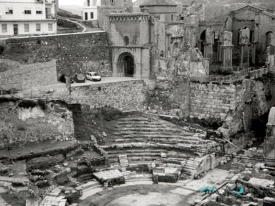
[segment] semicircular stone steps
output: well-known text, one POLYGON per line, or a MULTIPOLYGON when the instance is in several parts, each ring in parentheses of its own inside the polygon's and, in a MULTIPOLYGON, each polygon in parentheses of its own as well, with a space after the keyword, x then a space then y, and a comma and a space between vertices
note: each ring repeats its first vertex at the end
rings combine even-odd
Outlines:
POLYGON ((109 164, 112 166, 128 167, 134 165, 152 164, 154 162, 160 162, 166 165, 183 168, 185 173, 192 176, 200 164, 202 160, 197 154, 203 154, 208 152, 208 149, 218 144, 211 140, 205 140, 206 132, 204 131, 190 126, 182 127, 161 119, 155 116, 153 117, 142 115, 129 115, 127 117, 111 121, 111 124, 113 129, 112 133, 108 136, 108 143, 100 147, 108 153, 109 164), (121 160, 118 158, 122 156, 121 160))

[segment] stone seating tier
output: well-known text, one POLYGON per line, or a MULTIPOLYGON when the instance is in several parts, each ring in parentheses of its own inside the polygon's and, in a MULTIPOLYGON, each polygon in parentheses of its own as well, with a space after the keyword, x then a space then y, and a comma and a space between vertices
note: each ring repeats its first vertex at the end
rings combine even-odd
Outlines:
POLYGON ((113 129, 112 133, 108 135, 108 144, 100 147, 108 153, 108 161, 111 166, 119 169, 123 169, 123 167, 132 171, 141 171, 148 166, 148 171, 151 164, 153 163, 157 163, 163 167, 175 167, 183 170, 184 174, 191 176, 195 174, 203 158, 198 157, 198 154, 207 154, 209 149, 218 145, 217 143, 211 140, 206 140, 206 132, 191 126, 182 127, 161 119, 155 116, 142 115, 138 115, 130 115, 124 118, 114 120, 110 122, 113 129), (120 162, 118 156, 124 156, 120 162))

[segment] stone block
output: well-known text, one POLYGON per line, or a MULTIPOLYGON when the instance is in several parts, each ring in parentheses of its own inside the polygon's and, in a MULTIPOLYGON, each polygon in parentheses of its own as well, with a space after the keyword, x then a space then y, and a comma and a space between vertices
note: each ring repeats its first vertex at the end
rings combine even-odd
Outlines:
POLYGON ((265 197, 264 199, 264 203, 267 203, 271 205, 275 205, 275 198, 271 197, 265 197))

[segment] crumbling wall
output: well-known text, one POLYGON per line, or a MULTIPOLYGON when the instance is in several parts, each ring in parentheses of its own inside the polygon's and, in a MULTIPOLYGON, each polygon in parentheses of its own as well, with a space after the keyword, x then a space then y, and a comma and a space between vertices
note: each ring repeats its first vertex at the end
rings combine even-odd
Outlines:
MULTIPOLYGON (((180 77, 175 77, 171 80, 157 80, 155 90, 151 91, 148 96, 148 100, 145 105, 147 110, 153 113, 160 114, 177 116, 187 118, 192 121, 201 123, 206 126, 211 126, 218 130, 223 136, 239 147, 245 147, 252 139, 251 130, 258 137, 265 134, 257 132, 264 131, 266 123, 263 117, 268 113, 270 108, 275 104, 275 92, 274 75, 270 73, 258 79, 247 79, 242 82, 228 85, 222 84, 204 84, 192 82, 186 78, 180 77)), ((239 149, 228 144, 224 146, 226 150, 232 152, 239 150, 239 149)))
POLYGON ((93 32, 91 33, 66 34, 51 36, 45 36, 8 39, 0 43, 0 45, 4 45, 4 51, 2 55, 0 55, 0 59, 8 59, 16 61, 22 64, 44 63, 49 61, 49 59, 56 59, 57 61, 56 65, 58 77, 62 74, 73 75, 76 73, 85 73, 88 71, 93 71, 97 72, 102 76, 110 76, 112 75, 110 51, 107 34, 104 32, 93 32))
POLYGON ((69 140, 74 140, 74 127, 73 123, 72 112, 67 109, 65 105, 57 103, 51 102, 45 102, 41 100, 37 101, 33 100, 14 100, 4 99, 2 96, 0 103, 0 147, 2 148, 7 146, 7 144, 14 144, 18 145, 25 144, 31 142, 40 142, 50 140, 64 141, 69 140))

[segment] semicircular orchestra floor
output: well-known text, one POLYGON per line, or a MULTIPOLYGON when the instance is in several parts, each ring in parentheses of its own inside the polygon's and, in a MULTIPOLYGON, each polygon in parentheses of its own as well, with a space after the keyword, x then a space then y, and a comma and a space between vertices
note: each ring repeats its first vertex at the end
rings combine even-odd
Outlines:
POLYGON ((120 187, 113 189, 106 189, 105 191, 101 192, 89 197, 79 204, 79 206, 92 206, 90 205, 97 206, 180 206, 184 205, 185 206, 189 206, 188 199, 188 195, 194 193, 194 191, 182 188, 177 186, 171 185, 135 185, 133 186, 120 187))

